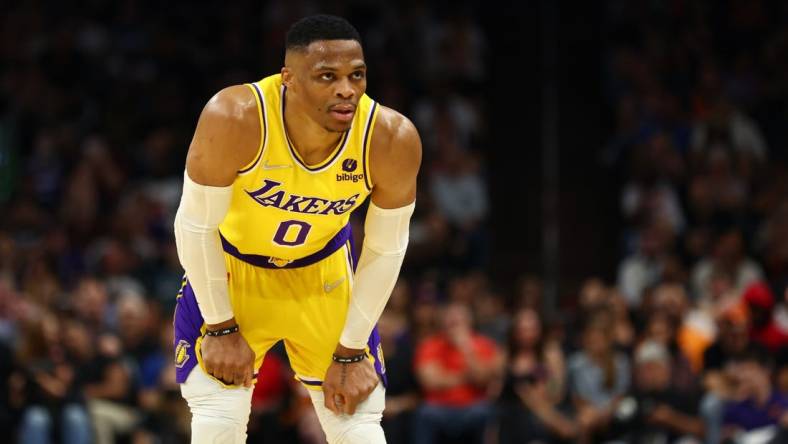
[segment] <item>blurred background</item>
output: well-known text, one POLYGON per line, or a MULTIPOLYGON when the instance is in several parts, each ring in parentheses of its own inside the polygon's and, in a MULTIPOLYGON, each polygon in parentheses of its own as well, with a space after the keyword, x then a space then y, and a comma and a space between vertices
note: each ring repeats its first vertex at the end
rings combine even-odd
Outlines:
MULTIPOLYGON (((389 385, 383 424, 390 443, 599 443, 788 442, 788 23, 788 4, 775 0, 680 0, 571 2, 386 1, 306 1, 160 2, 141 0, 52 2, 31 0, 0 3, 0 422, 6 443, 188 443, 189 413, 174 381, 171 316, 181 279, 171 226, 180 195, 185 155, 201 108, 216 91, 230 84, 255 81, 280 70, 287 27, 302 16, 323 11, 345 16, 360 30, 369 67, 369 96, 409 116, 420 130, 425 151, 409 250, 400 280, 380 321, 389 385)), ((255 391, 248 440, 255 443, 325 443, 305 391, 294 380, 281 347, 267 354, 255 391)), ((353 219, 360 234, 364 214, 353 219)))

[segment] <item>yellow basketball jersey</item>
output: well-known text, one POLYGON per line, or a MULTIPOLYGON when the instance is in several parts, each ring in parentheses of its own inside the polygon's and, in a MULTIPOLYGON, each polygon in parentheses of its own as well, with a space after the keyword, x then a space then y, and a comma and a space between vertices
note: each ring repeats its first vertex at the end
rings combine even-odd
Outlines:
POLYGON ((360 100, 350 129, 343 134, 338 145, 324 161, 315 165, 306 164, 295 149, 287 135, 284 123, 284 99, 286 91, 278 74, 249 85, 258 103, 258 111, 263 137, 255 159, 240 171, 233 185, 233 197, 227 216, 219 227, 225 251, 235 250, 242 255, 266 256, 275 266, 284 266, 291 262, 319 252, 348 224, 350 213, 364 201, 371 189, 368 164, 369 148, 378 108, 377 104, 365 94, 360 100))

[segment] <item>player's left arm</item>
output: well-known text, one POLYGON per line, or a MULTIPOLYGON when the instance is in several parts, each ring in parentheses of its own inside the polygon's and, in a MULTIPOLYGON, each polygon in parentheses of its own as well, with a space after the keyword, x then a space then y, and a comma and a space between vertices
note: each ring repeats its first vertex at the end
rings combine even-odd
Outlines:
POLYGON ((353 354, 363 350, 396 282, 408 243, 409 223, 415 207, 417 176, 421 161, 421 141, 415 126, 403 115, 388 108, 381 108, 370 148, 369 170, 372 187, 371 198, 365 222, 365 236, 355 278, 352 296, 346 321, 337 350, 338 355, 353 354))
MULTIPOLYGON (((380 108, 370 146, 369 172, 372 185, 371 199, 365 223, 365 237, 357 270, 345 325, 334 353, 336 357, 351 357, 363 353, 371 332, 378 320, 397 280, 408 243, 409 224, 415 205, 417 184, 416 179, 421 161, 421 141, 415 126, 406 118, 397 112, 388 108, 380 108)), ((352 414, 357 404, 366 399, 378 383, 378 377, 370 363, 366 360, 353 364, 332 363, 326 375, 323 386, 326 407, 335 412, 352 414)))
POLYGON ((378 208, 393 209, 405 207, 415 202, 417 185, 417 174, 421 165, 422 151, 421 140, 417 130, 411 121, 401 114, 383 106, 379 113, 378 120, 371 144, 369 169, 371 174, 370 178, 373 186, 371 200, 378 208))

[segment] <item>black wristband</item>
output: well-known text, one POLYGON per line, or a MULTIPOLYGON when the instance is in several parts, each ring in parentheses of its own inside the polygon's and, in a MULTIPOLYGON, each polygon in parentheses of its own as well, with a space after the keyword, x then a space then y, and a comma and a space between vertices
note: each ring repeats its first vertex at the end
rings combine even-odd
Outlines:
POLYGON ((215 337, 227 335, 238 332, 239 331, 239 327, 238 325, 234 325, 234 326, 218 330, 210 331, 211 330, 206 330, 206 335, 215 337))
POLYGON ((362 353, 354 356, 348 357, 341 357, 334 354, 332 356, 333 361, 339 363, 344 364, 348 364, 360 362, 364 360, 367 356, 366 352, 362 352, 362 353))

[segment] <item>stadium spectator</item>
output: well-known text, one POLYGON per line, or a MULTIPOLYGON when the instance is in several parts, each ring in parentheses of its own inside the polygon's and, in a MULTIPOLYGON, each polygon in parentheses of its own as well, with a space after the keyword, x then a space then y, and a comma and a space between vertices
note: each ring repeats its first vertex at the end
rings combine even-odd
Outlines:
POLYGON ((27 326, 23 342, 18 352, 17 361, 26 364, 23 369, 24 387, 23 397, 25 406, 19 430, 19 443, 24 444, 45 443, 56 442, 57 437, 61 437, 64 443, 75 444, 87 444, 93 441, 91 420, 80 392, 82 387, 79 363, 71 358, 69 343, 70 339, 68 321, 63 321, 52 313, 44 311, 37 320, 32 320, 27 326), (66 333, 64 340, 60 335, 64 329, 66 333))
POLYGON ((748 285, 763 278, 762 268, 752 259, 746 256, 743 234, 739 228, 731 227, 720 231, 713 243, 713 254, 699 261, 692 270, 691 279, 693 292, 696 297, 702 295, 716 269, 732 275, 734 287, 738 292, 742 292, 748 285))
POLYGON ((750 337, 753 342, 757 343, 766 348, 772 353, 776 353, 781 349, 788 346, 788 333, 779 326, 774 316, 775 298, 770 288, 764 282, 755 282, 747 287, 744 292, 742 298, 742 302, 746 305, 751 321, 750 337))
POLYGON ((668 227, 659 223, 652 223, 641 231, 638 241, 638 248, 636 252, 623 260, 619 266, 618 275, 618 287, 625 297, 630 308, 638 308, 642 302, 644 291, 660 282, 665 266, 665 260, 670 248, 670 240, 672 236, 668 227))
POLYGON ((767 355, 750 349, 748 352, 734 360, 730 365, 729 371, 735 387, 733 397, 724 404, 723 423, 726 428, 725 432, 726 438, 731 438, 741 431, 752 433, 758 429, 764 435, 768 433, 764 428, 768 429, 772 436, 776 435, 778 423, 783 415, 788 413, 788 397, 776 390, 771 381, 772 364, 767 355))
POLYGON ((509 352, 503 386, 498 402, 500 411, 498 436, 501 443, 517 443, 529 440, 537 440, 552 442, 559 439, 569 440, 577 437, 579 433, 577 425, 567 411, 569 407, 566 402, 566 366, 563 352, 559 344, 545 338, 541 320, 534 310, 526 308, 515 313, 509 336, 509 352))
POLYGON ((759 351, 766 352, 760 345, 752 343, 749 339, 749 321, 746 309, 740 304, 731 306, 724 311, 718 323, 718 338, 705 351, 703 355, 703 365, 702 382, 705 392, 701 405, 701 410, 706 426, 705 438, 707 443, 720 442, 722 438, 723 412, 724 401, 734 398, 734 387, 733 380, 730 374, 728 364, 754 349, 759 351))
POLYGON ((620 429, 627 431, 622 434, 626 442, 699 443, 704 433, 704 425, 697 413, 698 409, 699 396, 697 392, 688 391, 674 384, 671 372, 671 357, 666 346, 656 341, 643 341, 634 352, 634 384, 626 400, 619 405, 616 416, 620 429))
POLYGON ((658 310, 649 313, 642 336, 644 342, 650 342, 657 343, 666 348, 669 355, 670 361, 670 374, 672 386, 681 391, 687 392, 700 391, 700 386, 696 371, 692 367, 684 352, 679 348, 677 336, 678 336, 678 326, 676 320, 663 311, 658 310))
POLYGON ((107 334, 95 338, 81 321, 73 320, 67 327, 68 346, 75 359, 75 366, 81 370, 75 375, 87 405, 93 427, 95 442, 102 444, 113 444, 120 436, 129 437, 133 435, 142 418, 137 408, 138 398, 137 387, 132 372, 132 362, 124 361, 122 343, 115 335, 107 334))
POLYGON ((610 328, 613 318, 607 310, 600 308, 588 314, 583 328, 581 349, 570 356, 568 363, 568 383, 582 431, 586 436, 603 435, 607 432, 613 418, 613 414, 619 401, 629 388, 631 379, 629 357, 615 350, 613 332, 610 328))
POLYGON ((647 309, 664 312, 677 327, 676 336, 677 344, 683 355, 687 357, 693 369, 699 371, 703 362, 702 358, 704 352, 713 341, 717 332, 714 322, 714 318, 707 313, 695 307, 688 298, 687 293, 682 285, 671 283, 663 283, 653 290, 652 304, 647 309))
POLYGON ((493 341, 479 335, 473 330, 471 313, 466 305, 454 301, 443 310, 441 333, 424 339, 417 347, 414 360, 416 375, 423 392, 424 402, 415 412, 412 443, 434 444, 440 439, 459 439, 463 442, 481 443, 493 414, 493 408, 490 402, 490 391, 500 376, 504 356, 493 341))

